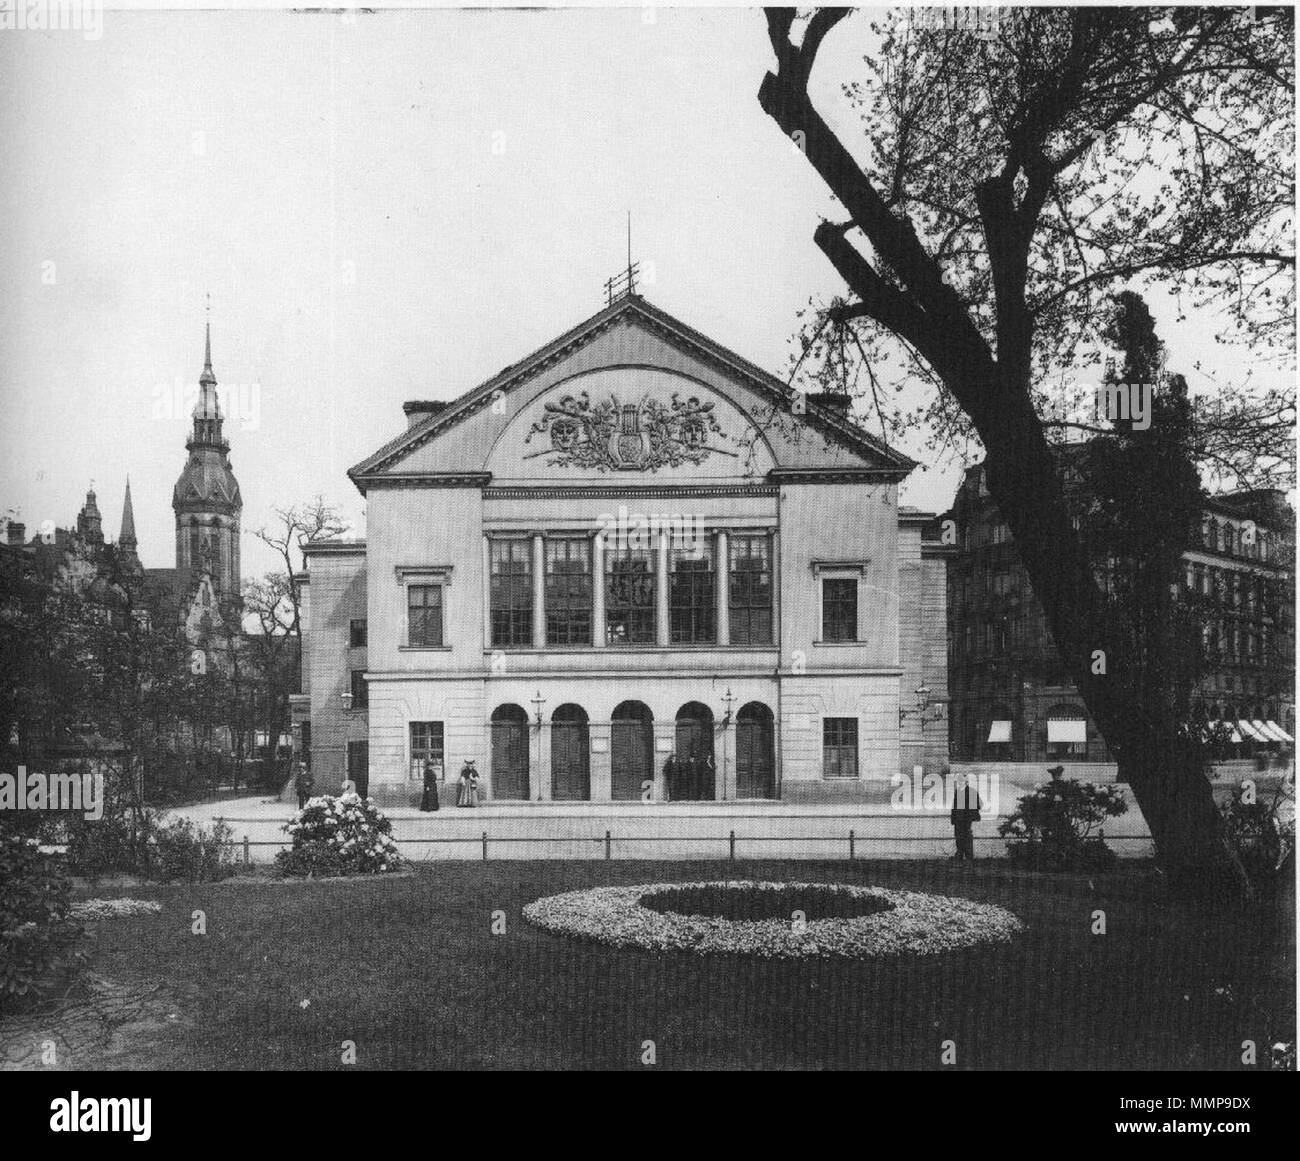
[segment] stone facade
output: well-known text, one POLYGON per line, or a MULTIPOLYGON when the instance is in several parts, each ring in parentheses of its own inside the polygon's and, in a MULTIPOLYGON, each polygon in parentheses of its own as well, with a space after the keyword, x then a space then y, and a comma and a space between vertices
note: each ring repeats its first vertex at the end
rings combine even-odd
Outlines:
POLYGON ((368 742, 367 788, 381 803, 418 800, 424 759, 435 760, 449 785, 466 759, 474 760, 488 798, 508 800, 757 799, 832 801, 888 795, 892 775, 946 757, 946 729, 937 716, 945 700, 943 550, 927 531, 934 517, 898 507, 898 486, 914 465, 855 426, 838 397, 804 397, 636 296, 626 295, 569 333, 450 404, 408 403, 408 429, 349 473, 368 501, 366 541, 315 543, 307 551, 310 599, 304 665, 317 786, 347 772, 347 743, 368 742), (692 777, 664 770, 672 756, 697 759, 692 777), (365 617, 365 655, 347 645, 359 616, 365 617), (363 664, 364 694, 350 674, 363 664))

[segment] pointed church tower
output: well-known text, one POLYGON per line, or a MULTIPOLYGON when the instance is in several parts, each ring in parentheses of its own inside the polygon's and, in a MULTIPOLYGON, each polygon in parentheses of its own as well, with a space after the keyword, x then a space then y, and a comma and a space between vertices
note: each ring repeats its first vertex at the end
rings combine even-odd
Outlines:
POLYGON ((223 420, 211 361, 210 322, 206 325, 204 366, 199 381, 199 395, 193 413, 193 429, 186 443, 188 458, 174 489, 173 502, 176 524, 176 567, 189 572, 193 581, 206 572, 220 598, 238 598, 240 586, 240 517, 243 500, 228 457, 229 445, 222 433, 223 420))
POLYGON ((118 540, 119 558, 123 567, 132 573, 139 574, 143 571, 138 555, 129 477, 127 477, 120 533, 118 540))
POLYGON ((77 517, 77 535, 88 544, 98 546, 103 545, 102 518, 97 505, 97 498, 92 486, 88 491, 85 502, 77 517))

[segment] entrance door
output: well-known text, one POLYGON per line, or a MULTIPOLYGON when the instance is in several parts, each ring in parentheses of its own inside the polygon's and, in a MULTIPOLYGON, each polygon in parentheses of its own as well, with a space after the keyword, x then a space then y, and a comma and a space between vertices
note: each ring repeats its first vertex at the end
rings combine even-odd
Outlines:
POLYGON ((611 737, 611 797, 615 800, 641 800, 643 784, 654 779, 653 758, 653 715, 647 706, 640 702, 629 701, 620 704, 612 714, 611 737))
POLYGON ((526 711, 518 705, 508 704, 494 709, 491 720, 492 751, 491 760, 491 792, 493 798, 511 800, 528 800, 530 796, 529 775, 529 729, 526 711))
POLYGON ((590 796, 589 728, 587 715, 580 706, 570 703, 558 707, 552 716, 551 729, 551 754, 552 798, 556 800, 588 800, 590 796))
POLYGON ((761 703, 751 702, 742 707, 737 717, 736 751, 737 757, 737 798, 774 798, 775 794, 774 729, 772 710, 761 703))
POLYGON ((676 717, 676 782, 679 786, 675 798, 689 800, 713 800, 716 796, 716 767, 714 759, 714 721, 712 711, 702 703, 692 702, 682 706, 676 717))
POLYGON ((357 794, 364 800, 368 795, 368 741, 353 741, 348 743, 347 750, 347 777, 354 784, 357 794))

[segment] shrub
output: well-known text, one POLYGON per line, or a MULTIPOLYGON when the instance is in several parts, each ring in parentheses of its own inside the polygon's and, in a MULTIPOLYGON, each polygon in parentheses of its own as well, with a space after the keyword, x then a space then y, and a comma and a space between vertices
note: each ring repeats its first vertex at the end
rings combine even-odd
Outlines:
POLYGON ((83 929, 69 917, 69 883, 55 857, 41 852, 36 838, 6 825, 0 827, 0 1007, 7 1006, 19 997, 35 997, 55 986, 81 959, 75 944, 83 929))
POLYGON ((166 825, 158 825, 150 835, 146 849, 148 877, 163 880, 181 880, 189 882, 207 882, 220 880, 234 873, 233 831, 229 824, 221 822, 206 830, 187 819, 177 819, 166 825))
POLYGON ((362 800, 356 793, 348 793, 338 797, 323 796, 310 799, 298 817, 283 828, 293 837, 292 850, 277 852, 276 860, 285 875, 342 875, 381 874, 399 869, 402 863, 391 835, 391 823, 374 805, 371 799, 362 800))
POLYGON ((69 824, 68 860, 72 871, 93 879, 105 874, 126 873, 159 880, 216 881, 234 873, 233 832, 227 823, 219 822, 207 830, 184 818, 164 823, 159 813, 148 808, 136 815, 129 811, 105 815, 99 820, 72 819, 69 824))
POLYGON ((1231 799, 1222 807, 1226 837, 1236 853, 1248 878, 1256 886, 1266 888, 1272 887, 1295 847, 1295 808, 1293 779, 1284 779, 1271 799, 1258 797, 1254 786, 1236 788, 1231 799))
POLYGON ((156 824, 156 815, 146 809, 138 817, 128 810, 105 812, 101 819, 91 820, 73 816, 67 822, 69 834, 67 856, 69 868, 73 873, 94 879, 106 874, 123 873, 143 873, 144 853, 149 834, 156 824))
POLYGON ((1031 869, 1053 871, 1096 871, 1109 869, 1115 862, 1115 854, 1105 843, 1101 834, 1093 835, 1092 830, 1107 818, 1122 815, 1129 808, 1118 785, 1103 786, 1055 777, 1021 799, 1016 809, 999 827, 999 834, 1008 841, 1008 856, 1013 864, 1031 869))

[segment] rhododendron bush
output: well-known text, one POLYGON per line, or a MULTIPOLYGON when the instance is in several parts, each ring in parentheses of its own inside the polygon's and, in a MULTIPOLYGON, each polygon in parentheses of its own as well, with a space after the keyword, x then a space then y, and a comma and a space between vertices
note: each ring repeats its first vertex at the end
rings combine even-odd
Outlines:
POLYGON ((292 849, 276 853, 276 860, 285 875, 303 876, 379 874, 397 870, 402 862, 391 834, 391 822, 368 800, 363 800, 353 792, 338 797, 324 796, 311 798, 297 818, 283 827, 293 840, 292 849))

